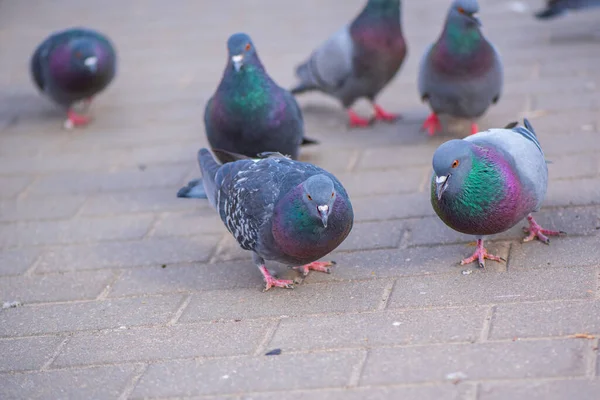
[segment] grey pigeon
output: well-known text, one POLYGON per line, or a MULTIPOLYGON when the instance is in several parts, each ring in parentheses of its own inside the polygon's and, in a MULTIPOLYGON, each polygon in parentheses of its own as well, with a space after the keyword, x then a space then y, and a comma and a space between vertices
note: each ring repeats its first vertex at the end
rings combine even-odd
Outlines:
POLYGON ((537 238, 548 245, 549 241, 546 235, 555 236, 563 232, 546 230, 536 223, 531 213, 539 210, 546 194, 548 179, 548 171, 543 151, 531 124, 525 119, 523 128, 510 123, 505 129, 492 129, 461 139, 451 140, 441 145, 435 152, 433 158, 433 173, 431 185, 431 202, 435 211, 445 224, 458 232, 477 236, 477 248, 472 257, 462 260, 462 265, 477 261, 481 268, 486 258, 499 261, 499 257, 489 254, 483 246, 483 236, 504 232, 514 226, 525 217, 529 221, 528 236, 523 240, 528 241, 537 238))
POLYGON ((197 155, 202 173, 204 189, 210 203, 218 212, 222 221, 243 249, 253 251, 253 261, 263 275, 267 290, 274 286, 291 288, 293 281, 276 279, 270 274, 265 265, 266 259, 294 266, 306 276, 310 269, 330 273, 328 266, 333 262, 315 262, 328 254, 341 244, 351 231, 353 224, 353 209, 347 194, 340 182, 330 173, 311 164, 292 160, 277 153, 261 154, 262 159, 252 159, 218 150, 213 150, 228 162, 220 166, 208 149, 201 149, 197 155))
POLYGON ((539 19, 545 20, 546 19, 550 19, 565 14, 569 11, 577 11, 589 8, 600 7, 600 0, 547 0, 546 4, 546 8, 536 13, 535 16, 539 19))
POLYGON ((52 34, 37 47, 31 59, 30 65, 32 78, 38 89, 57 103, 67 108, 67 119, 64 126, 69 129, 76 126, 89 124, 90 118, 75 111, 79 104, 88 107, 93 97, 102 91, 110 84, 116 73, 116 52, 110 40, 104 35, 91 29, 81 28, 72 28, 52 34))
POLYGON ((243 33, 235 33, 227 41, 228 53, 227 64, 217 89, 206 105, 204 119, 208 141, 213 149, 220 149, 253 157, 262 152, 279 152, 297 159, 300 144, 313 144, 317 141, 304 138, 304 125, 301 111, 295 99, 290 92, 277 85, 267 73, 258 56, 256 49, 249 36, 243 33))
POLYGON ((295 70, 300 82, 291 92, 295 94, 316 90, 326 93, 337 98, 348 111, 350 126, 363 127, 369 125, 370 121, 357 115, 350 107, 360 98, 366 98, 373 104, 376 120, 393 121, 399 116, 388 113, 375 103, 376 96, 390 82, 402 65, 407 52, 407 47, 402 33, 401 22, 400 0, 369 0, 360 14, 349 24, 337 32, 311 54, 310 58, 295 70))
POLYGON ((477 0, 455 0, 450 7, 444 27, 438 40, 427 48, 420 64, 418 85, 421 99, 429 102, 432 112, 423 125, 422 130, 428 129, 430 136, 442 128, 437 115, 445 114, 455 117, 472 120, 471 134, 478 132, 478 126, 473 120, 483 115, 491 104, 499 100, 503 84, 503 66, 497 50, 483 35, 480 30, 480 21, 473 15, 479 11, 477 0))

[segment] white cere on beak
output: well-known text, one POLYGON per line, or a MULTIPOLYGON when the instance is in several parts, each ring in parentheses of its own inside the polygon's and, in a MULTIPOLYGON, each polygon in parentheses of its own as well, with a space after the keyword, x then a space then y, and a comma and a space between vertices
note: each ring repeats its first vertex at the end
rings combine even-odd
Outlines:
POLYGON ((447 176, 436 176, 435 180, 437 184, 441 184, 445 182, 447 180, 447 176))
POLYGON ((327 205, 321 205, 317 207, 318 210, 323 213, 327 213, 329 208, 329 206, 327 205))
POLYGON ((242 65, 243 57, 243 55, 239 54, 240 55, 235 55, 231 57, 234 67, 236 71, 239 71, 242 65))
POLYGON ((97 57, 89 57, 85 59, 84 62, 85 65, 91 68, 96 66, 98 60, 97 57))

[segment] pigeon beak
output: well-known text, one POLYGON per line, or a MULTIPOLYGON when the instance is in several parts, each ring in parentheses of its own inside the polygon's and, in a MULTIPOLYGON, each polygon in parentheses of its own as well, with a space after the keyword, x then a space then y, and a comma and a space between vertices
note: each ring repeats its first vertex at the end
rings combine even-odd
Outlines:
POLYGON ((327 205, 321 205, 317 207, 319 215, 320 215, 322 223, 325 228, 327 227, 329 212, 329 206, 327 205))
POLYGON ((91 72, 95 72, 97 68, 97 61, 98 61, 97 57, 92 57, 89 57, 84 60, 84 63, 88 68, 91 72))
POLYGON ((476 24, 481 27, 482 25, 481 20, 474 15, 471 15, 472 20, 476 23, 474 24, 476 24))
POLYGON ((238 73, 243 65, 243 60, 244 56, 241 54, 237 55, 235 55, 231 57, 232 62, 235 70, 237 71, 238 73))
POLYGON ((435 180, 436 182, 436 194, 439 202, 441 199, 443 194, 447 188, 448 186, 448 180, 450 176, 451 175, 446 175, 448 176, 436 176, 435 180))

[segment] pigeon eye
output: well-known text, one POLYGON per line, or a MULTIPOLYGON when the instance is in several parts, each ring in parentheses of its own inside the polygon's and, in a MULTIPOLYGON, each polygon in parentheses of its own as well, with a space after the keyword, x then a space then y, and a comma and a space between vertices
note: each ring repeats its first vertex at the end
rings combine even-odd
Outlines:
POLYGON ((460 7, 458 7, 457 10, 459 13, 464 14, 465 14, 465 12, 464 8, 460 7))
POLYGON ((249 42, 247 45, 246 43, 245 50, 247 51, 251 49, 251 46, 249 42))
POLYGON ((331 196, 333 199, 334 195, 334 194, 333 191, 331 196))
POLYGON ((74 53, 75 57, 79 59, 83 58, 82 57, 82 53, 79 51, 78 51, 74 53))
POLYGON ((309 195, 307 195, 307 198, 312 201, 312 197, 309 195))
POLYGON ((459 167, 457 166, 460 164, 459 160, 454 160, 451 166, 453 168, 459 167))

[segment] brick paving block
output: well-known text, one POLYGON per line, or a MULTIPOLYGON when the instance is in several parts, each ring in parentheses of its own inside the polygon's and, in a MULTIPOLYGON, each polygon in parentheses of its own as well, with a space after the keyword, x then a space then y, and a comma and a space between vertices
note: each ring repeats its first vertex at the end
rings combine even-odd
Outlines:
POLYGON ((19 249, 0 251, 0 276, 13 275, 23 274, 32 265, 39 255, 40 251, 36 249, 26 248, 24 249, 19 249))
POLYGON ((465 307, 467 308, 425 310, 393 311, 359 314, 348 314, 291 318, 282 320, 269 346, 273 348, 281 348, 287 350, 299 350, 322 349, 345 347, 374 347, 390 345, 421 344, 447 342, 475 341, 479 336, 487 310, 487 307, 465 307))
POLYGON ((10 222, 36 220, 69 218, 73 216, 81 206, 86 199, 82 196, 46 196, 43 198, 28 198, 16 200, 9 200, 0 202, 0 222, 10 222))
MULTIPOLYGON (((327 147, 323 142, 325 139, 320 144, 312 148, 308 147, 303 147, 300 152, 299 160, 317 165, 322 168, 332 173, 335 173, 347 171, 355 159, 359 158, 359 150, 351 149, 345 149, 333 148, 327 147)), ((307 136, 311 137, 307 132, 307 136)))
POLYGON ((159 324, 168 322, 177 309, 183 297, 178 295, 141 298, 130 298, 72 303, 25 306, 6 310, 0 314, 0 337, 6 337, 89 330, 116 328, 123 326, 131 327, 140 325, 159 324))
POLYGON ((233 236, 227 232, 223 235, 221 235, 222 239, 219 243, 213 261, 218 262, 216 263, 243 260, 251 260, 252 256, 252 252, 242 249, 233 236))
POLYGON ((554 181, 550 182, 544 205, 549 206, 570 206, 600 204, 600 178, 589 178, 585 179, 554 181))
MULTIPOLYGON (((0 372, 7 372, 40 369, 50 358, 63 340, 63 337, 50 336, 46 337, 38 337, 0 340, 0 353, 3 355, 0 358, 0 372)), ((0 376, 0 382, 2 381, 1 374, 0 376)), ((0 387, 0 394, 2 390, 0 387)))
POLYGON ((50 194, 62 194, 69 193, 82 194, 140 189, 167 187, 173 187, 176 193, 176 186, 180 185, 190 170, 189 165, 180 165, 176 166, 150 166, 143 171, 137 168, 112 172, 65 172, 52 174, 39 179, 30 189, 31 195, 50 194))
MULTIPOLYGON (((555 156, 564 156, 568 154, 577 154, 594 152, 600 149, 600 143, 598 143, 597 138, 598 133, 594 131, 590 131, 580 132, 581 124, 576 124, 568 131, 563 130, 562 134, 553 136, 550 138, 545 139, 544 136, 540 139, 543 147, 546 158, 551 162, 555 156)), ((564 117, 567 121, 571 121, 569 117, 567 113, 564 117)))
POLYGON ((162 237, 195 235, 204 234, 210 234, 221 235, 228 234, 227 229, 215 211, 206 204, 196 205, 197 206, 194 210, 183 213, 171 213, 161 218, 155 226, 153 232, 152 236, 162 237))
POLYGON ((597 400, 600 392, 600 380, 568 379, 563 380, 543 381, 503 382, 484 382, 480 384, 479 395, 478 400, 503 400, 507 399, 516 400, 563 400, 567 399, 588 400, 597 400))
POLYGON ((18 276, 14 276, 0 278, 0 301, 18 301, 22 303, 46 302, 91 299, 96 298, 110 282, 114 276, 113 272, 100 270, 98 271, 83 271, 74 273, 39 275, 35 275, 31 277, 18 276))
POLYGON ((151 189, 129 192, 121 192, 97 194, 88 198, 81 211, 81 215, 108 215, 124 213, 171 211, 189 210, 202 207, 200 202, 196 202, 192 200, 181 199, 176 197, 176 189, 168 188, 166 189, 151 189))
POLYGON ((337 177, 342 183, 346 189, 351 199, 362 196, 371 196, 379 194, 392 194, 409 193, 418 191, 420 184, 425 180, 425 175, 430 173, 427 167, 406 169, 401 174, 396 171, 372 171, 338 174, 337 177))
POLYGON ((561 336, 572 335, 580 333, 600 333, 600 301, 566 301, 565 302, 508 304, 497 305, 489 338, 496 339, 561 336))
POLYGON ((429 201, 429 193, 427 192, 418 193, 395 195, 383 195, 371 197, 360 197, 352 200, 353 207, 355 215, 355 221, 385 220, 392 219, 401 219, 436 215, 429 201))
POLYGON ((135 369, 134 365, 118 365, 116 366, 106 366, 82 369, 50 371, 11 375, 0 375, 0 397, 7 399, 15 399, 19 398, 38 399, 46 398, 51 399, 115 399, 120 395, 135 369))
POLYGON ((598 261, 600 258, 600 249, 598 245, 599 237, 597 235, 589 237, 566 237, 552 238, 549 247, 538 241, 531 243, 519 243, 513 245, 511 253, 510 268, 517 270, 525 270, 535 268, 540 268, 547 269, 551 267, 586 266, 598 265, 598 261))
POLYGON ((265 335, 267 327, 263 321, 242 321, 227 323, 209 323, 177 325, 168 327, 119 329, 109 332, 105 331, 79 335, 72 338, 63 349, 51 367, 59 367, 95 364, 133 362, 174 359, 179 358, 251 355, 265 335))
MULTIPOLYGON (((394 387, 344 388, 294 392, 286 391, 284 395, 287 400, 312 400, 316 398, 320 400, 387 400, 391 399, 412 400, 438 399, 449 400, 467 400, 473 398, 474 388, 468 384, 452 385, 454 384, 441 384, 433 386, 431 385, 416 386, 394 387)), ((241 395, 240 400, 277 400, 282 398, 282 392, 274 392, 270 393, 259 393, 255 394, 241 395)))
POLYGON ((109 242, 85 245, 55 247, 42 253, 40 264, 36 270, 40 272, 47 272, 68 271, 114 267, 128 267, 132 266, 173 264, 189 262, 207 262, 219 237, 207 235, 194 237, 168 238, 161 239, 157 238, 127 242, 109 242))
POLYGON ((194 293, 191 302, 180 318, 180 322, 185 322, 220 319, 240 319, 302 315, 311 314, 375 310, 380 303, 384 288, 388 282, 380 281, 304 285, 299 283, 293 290, 271 290, 262 293, 261 288, 215 291, 194 293))
POLYGON ((584 178, 596 176, 600 174, 600 163, 597 157, 594 153, 589 153, 585 154, 578 154, 561 156, 552 156, 552 163, 548 164, 549 176, 551 180, 584 178))
POLYGON ((337 249, 338 251, 351 250, 362 250, 386 248, 394 248, 399 245, 404 229, 404 223, 397 221, 382 221, 380 222, 375 222, 355 223, 349 235, 341 245, 337 249))
POLYGON ((252 391, 264 391, 306 389, 347 385, 353 370, 363 355, 359 350, 306 354, 284 354, 277 356, 244 357, 228 359, 179 361, 152 364, 140 380, 131 396, 132 400, 151 396, 166 397, 202 395, 221 395, 252 391), (265 379, 255 379, 261 376, 265 379))
POLYGON ((0 198, 11 198, 16 196, 22 191, 33 181, 33 177, 17 176, 0 176, 0 198))
POLYGON ((514 342, 437 345, 399 348, 378 348, 370 351, 360 381, 361 385, 376 385, 451 380, 456 378, 448 378, 449 374, 463 373, 466 377, 461 380, 533 378, 552 377, 580 377, 585 375, 588 344, 581 340, 573 339, 571 340, 547 340, 514 342))
MULTIPOLYGON (((569 237, 578 235, 585 236, 590 236, 597 235, 600 230, 600 206, 591 206, 589 207, 574 207, 555 209, 542 208, 540 212, 534 214, 536 221, 543 226, 549 229, 561 230, 567 232, 569 237)), ((554 238, 552 245, 563 238, 554 238)), ((522 226, 528 226, 525 222, 522 226)))
POLYGON ((140 239, 145 235, 154 219, 152 215, 141 215, 139 216, 123 216, 112 218, 82 218, 65 221, 43 221, 5 224, 0 225, 0 247, 6 247, 30 245, 64 244, 90 241, 140 239))
POLYGON ((42 171, 45 173, 63 171, 75 171, 101 169, 109 169, 119 157, 121 153, 109 154, 96 153, 88 150, 86 153, 64 153, 57 157, 52 154, 44 154, 34 157, 0 157, 0 169, 6 174, 36 174, 42 171))
POLYGON ((570 93, 562 91, 559 95, 552 95, 538 94, 534 95, 533 106, 533 110, 542 110, 552 112, 552 111, 569 109, 586 110, 592 111, 599 105, 597 100, 598 96, 598 92, 570 93))
POLYGON ((409 168, 417 166, 422 166, 427 168, 431 168, 433 154, 436 147, 445 141, 445 140, 434 137, 431 143, 429 141, 426 146, 422 145, 414 146, 391 146, 379 148, 370 148, 365 150, 360 160, 357 168, 360 170, 373 169, 404 168, 409 168))
POLYGON ((172 143, 170 144, 162 144, 153 146, 133 147, 127 151, 125 160, 118 164, 125 166, 151 165, 165 163, 180 163, 189 161, 191 165, 196 161, 197 153, 199 149, 187 143, 172 143))
POLYGON ((592 298, 595 282, 595 269, 586 267, 560 268, 549 269, 523 270, 516 273, 476 273, 469 275, 418 277, 399 278, 390 299, 389 308, 404 308, 438 306, 447 306, 481 304, 562 299, 579 299, 592 298))

